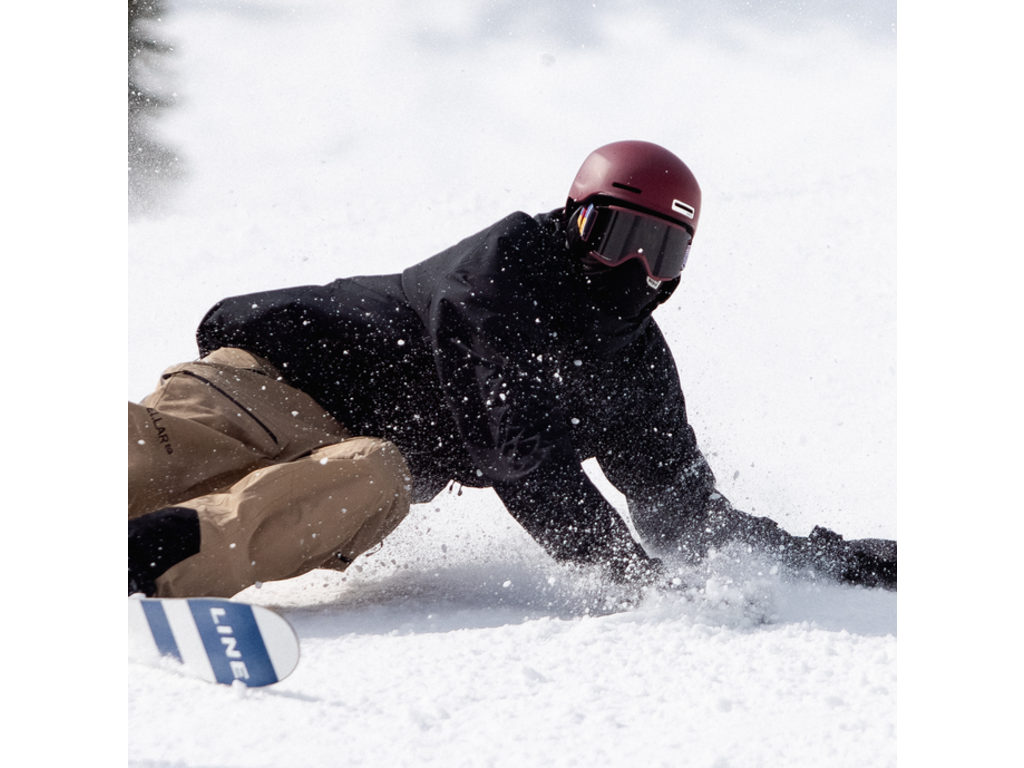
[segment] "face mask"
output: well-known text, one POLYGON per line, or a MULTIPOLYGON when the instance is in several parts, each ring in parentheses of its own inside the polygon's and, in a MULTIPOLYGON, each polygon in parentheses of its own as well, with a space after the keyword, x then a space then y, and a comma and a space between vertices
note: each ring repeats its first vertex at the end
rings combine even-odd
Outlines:
POLYGON ((583 277, 586 287, 586 294, 598 309, 622 320, 637 319, 652 309, 661 287, 660 282, 652 286, 641 262, 635 259, 629 260, 615 267, 609 267, 596 263, 592 258, 583 258, 583 277))

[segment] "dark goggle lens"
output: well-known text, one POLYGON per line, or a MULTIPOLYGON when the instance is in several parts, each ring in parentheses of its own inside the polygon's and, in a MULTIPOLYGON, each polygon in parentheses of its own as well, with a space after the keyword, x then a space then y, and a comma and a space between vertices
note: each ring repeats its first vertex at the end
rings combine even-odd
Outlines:
POLYGON ((631 258, 639 258, 643 260, 650 275, 659 280, 675 279, 685 266, 691 241, 691 233, 682 227, 672 225, 659 218, 620 208, 598 207, 591 205, 581 211, 577 220, 577 227, 583 240, 587 242, 594 254, 604 263, 610 266, 616 266, 631 258))

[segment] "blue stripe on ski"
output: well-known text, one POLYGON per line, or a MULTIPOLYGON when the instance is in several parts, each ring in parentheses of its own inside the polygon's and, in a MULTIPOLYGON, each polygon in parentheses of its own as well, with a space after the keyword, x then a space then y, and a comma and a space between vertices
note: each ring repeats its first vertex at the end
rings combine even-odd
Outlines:
POLYGON ((171 656, 179 662, 183 661, 181 654, 171 628, 163 606, 159 601, 150 601, 142 600, 141 604, 159 653, 163 656, 171 656))
POLYGON ((190 608, 216 678, 219 683, 230 684, 237 679, 252 687, 267 685, 278 681, 277 677, 251 608, 245 604, 226 601, 188 600, 190 608))

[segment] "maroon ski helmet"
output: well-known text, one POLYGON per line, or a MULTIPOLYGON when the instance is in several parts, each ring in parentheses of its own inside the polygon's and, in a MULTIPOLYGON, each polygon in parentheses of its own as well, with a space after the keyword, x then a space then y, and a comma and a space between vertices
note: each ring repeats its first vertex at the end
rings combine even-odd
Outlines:
POLYGON ((642 263, 651 286, 678 278, 685 266, 700 216, 700 187, 687 165, 666 149, 645 141, 620 141, 595 149, 584 161, 569 192, 565 210, 569 250, 580 256, 588 256, 611 268, 635 259, 642 263))
POLYGON ((700 216, 701 192, 693 173, 678 157, 656 144, 640 141, 621 141, 600 147, 588 156, 579 170, 569 192, 566 211, 570 224, 570 238, 606 264, 614 266, 632 258, 641 258, 651 279, 662 281, 676 278, 684 266, 700 216))

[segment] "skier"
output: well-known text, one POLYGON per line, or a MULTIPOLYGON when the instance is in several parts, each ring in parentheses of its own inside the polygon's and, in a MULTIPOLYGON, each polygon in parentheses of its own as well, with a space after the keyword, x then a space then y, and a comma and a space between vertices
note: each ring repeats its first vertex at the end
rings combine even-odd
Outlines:
POLYGON ((343 568, 381 540, 404 518, 410 503, 427 502, 450 484, 492 488, 518 523, 559 563, 599 567, 615 582, 636 585, 666 584, 664 560, 698 563, 710 550, 737 540, 793 568, 814 570, 842 582, 896 589, 896 542, 877 540, 848 541, 823 527, 796 538, 771 521, 736 511, 722 494, 690 428, 675 363, 652 314, 676 290, 701 218, 701 191, 691 170, 674 154, 650 142, 626 141, 602 146, 585 158, 562 208, 534 216, 518 212, 399 274, 345 278, 323 286, 297 287, 224 299, 209 311, 196 332, 202 360, 168 370, 158 391, 138 405, 129 404, 129 590, 169 596, 232 594, 258 581, 294 576, 316 567, 343 568), (587 476, 580 463, 592 457, 624 496, 640 543, 587 476))

